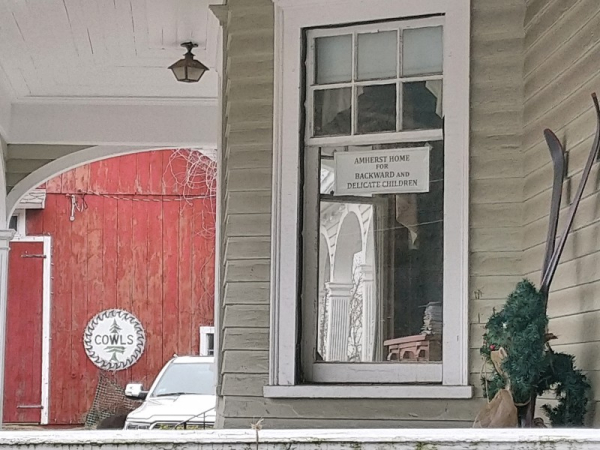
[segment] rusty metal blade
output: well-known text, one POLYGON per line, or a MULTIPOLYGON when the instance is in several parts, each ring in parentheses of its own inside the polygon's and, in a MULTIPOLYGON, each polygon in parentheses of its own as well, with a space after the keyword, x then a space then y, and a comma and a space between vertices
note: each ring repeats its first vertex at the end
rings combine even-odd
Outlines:
POLYGON ((550 153, 553 165, 553 170, 554 174, 552 190, 551 207, 549 218, 548 232, 545 252, 542 269, 542 278, 545 276, 555 247, 561 200, 563 183, 565 175, 565 166, 564 149, 557 136, 551 130, 545 129, 544 134, 550 153))
POLYGON ((584 169, 580 183, 574 199, 570 207, 566 227, 562 234, 559 242, 551 258, 546 272, 543 277, 540 289, 544 292, 549 292, 551 283, 555 274, 561 254, 563 250, 576 213, 586 184, 590 174, 593 164, 597 158, 600 150, 600 106, 595 92, 592 96, 597 118, 597 124, 595 137, 593 145, 584 169))

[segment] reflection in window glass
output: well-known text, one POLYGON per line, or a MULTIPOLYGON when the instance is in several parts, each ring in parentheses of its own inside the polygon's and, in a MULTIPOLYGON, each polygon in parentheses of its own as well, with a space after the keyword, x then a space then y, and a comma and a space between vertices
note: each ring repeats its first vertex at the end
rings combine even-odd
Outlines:
MULTIPOLYGON (((444 180, 444 150, 442 142, 431 142, 430 159, 430 189, 428 193, 390 194, 378 194, 353 200, 322 195, 320 206, 319 282, 316 341, 318 361, 353 362, 394 361, 407 363, 441 361, 442 341, 444 180)), ((388 144, 375 146, 345 147, 346 152, 360 150, 363 157, 366 151, 402 148, 408 144, 388 144)), ((332 170, 330 155, 321 149, 321 181, 323 184, 323 167, 332 170)), ((422 147, 424 143, 415 143, 408 146, 422 147)))
POLYGON ((357 111, 357 132, 361 134, 370 133, 392 131, 396 131, 396 84, 388 85, 362 86, 357 87, 358 100, 357 111))
POLYGON ((168 396, 174 394, 187 394, 210 395, 215 395, 214 382, 214 368, 213 364, 203 363, 174 363, 170 364, 161 377, 158 382, 152 393, 152 397, 168 396))
POLYGON ((385 32, 359 34, 357 39, 358 45, 358 53, 357 57, 358 63, 358 80, 368 80, 392 78, 397 77, 397 59, 398 55, 397 40, 397 31, 387 31, 385 32))
POLYGON ((341 88, 339 89, 332 89, 318 90, 314 92, 314 136, 322 136, 349 135, 351 131, 351 88, 341 88))
POLYGON ((327 84, 351 81, 352 73, 352 35, 343 35, 341 36, 323 37, 315 39, 316 65, 316 84, 327 84))
POLYGON ((407 83, 403 83, 402 100, 402 127, 404 130, 427 129, 438 129, 442 127, 442 119, 443 115, 442 106, 442 80, 432 80, 407 83))
POLYGON ((432 74, 437 74, 442 72, 443 60, 443 31, 442 27, 430 27, 426 28, 407 29, 403 31, 402 68, 402 74, 406 76, 432 74))

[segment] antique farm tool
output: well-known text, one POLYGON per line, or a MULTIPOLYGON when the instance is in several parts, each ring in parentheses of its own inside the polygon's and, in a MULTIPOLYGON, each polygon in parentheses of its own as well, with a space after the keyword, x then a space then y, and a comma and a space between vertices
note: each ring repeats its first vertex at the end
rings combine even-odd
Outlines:
MULTIPOLYGON (((540 288, 541 292, 548 293, 558 265, 559 260, 565 245, 569 233, 572 227, 575 216, 594 162, 597 158, 600 150, 600 106, 595 92, 592 96, 596 112, 597 124, 595 138, 574 199, 570 207, 566 225, 557 246, 551 254, 550 258, 544 261, 543 267, 545 268, 542 274, 542 279, 540 288)), ((558 222, 559 208, 556 208, 555 217, 550 216, 550 223, 548 237, 554 241, 556 231, 554 231, 554 237, 551 236, 551 231, 556 229, 556 225, 558 222)), ((555 136, 550 138, 549 144, 551 148, 551 153, 558 150, 555 148, 557 140, 555 136)), ((546 138, 554 134, 547 129, 546 138)), ((547 250, 549 246, 553 247, 554 243, 547 243, 547 250)), ((559 190, 556 186, 553 190, 553 201, 554 199, 554 191, 559 190)), ((556 179, 556 165, 555 163, 555 181, 556 179)), ((561 185, 560 192, 562 189, 562 180, 561 185)))
POLYGON ((542 274, 546 272, 549 263, 555 248, 557 230, 562 193, 562 189, 565 175, 565 160, 564 149, 557 136, 551 130, 545 129, 544 135, 549 148, 553 166, 554 175, 553 180, 550 215, 546 247, 543 263, 542 274))
MULTIPOLYGON (((564 149, 556 135, 549 129, 544 130, 544 135, 549 148, 553 164, 554 174, 546 249, 542 266, 542 278, 540 288, 546 311, 550 287, 557 269, 560 258, 565 246, 568 235, 572 227, 574 219, 593 165, 597 158, 600 151, 600 106, 595 92, 592 97, 596 114, 597 125, 594 141, 575 196, 570 206, 566 224, 557 246, 556 240, 559 217, 563 183, 565 175, 564 156, 564 149)), ((533 426, 537 393, 533 392, 523 418, 523 426, 528 427, 533 426)), ((554 335, 546 333, 550 338, 554 335)))

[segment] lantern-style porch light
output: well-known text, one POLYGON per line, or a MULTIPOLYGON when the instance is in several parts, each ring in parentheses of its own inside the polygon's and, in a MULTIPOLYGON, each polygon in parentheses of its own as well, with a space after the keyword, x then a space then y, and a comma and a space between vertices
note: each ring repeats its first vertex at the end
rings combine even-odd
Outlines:
POLYGON ((208 69, 205 65, 195 59, 191 50, 199 45, 191 42, 185 42, 180 45, 188 49, 183 58, 171 65, 169 68, 173 73, 175 77, 178 81, 187 83, 198 82, 203 75, 208 69))

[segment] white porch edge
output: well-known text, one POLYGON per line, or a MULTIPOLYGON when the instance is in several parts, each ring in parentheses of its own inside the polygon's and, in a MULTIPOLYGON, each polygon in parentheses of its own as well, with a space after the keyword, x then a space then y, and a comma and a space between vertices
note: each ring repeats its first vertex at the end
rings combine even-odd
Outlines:
MULTIPOLYGON (((395 450, 432 449, 437 448, 462 450, 468 448, 537 450, 544 448, 563 450, 575 448, 585 450, 597 449, 600 444, 600 434, 597 430, 585 429, 513 429, 379 429, 295 430, 207 430, 200 433, 180 431, 122 431, 116 430, 92 431, 23 431, 19 432, 3 431, 0 443, 2 449, 21 449, 25 446, 32 450, 82 448, 93 450, 102 448, 119 449, 145 448, 150 449, 165 445, 174 450, 181 449, 241 450, 270 443, 269 448, 274 448, 278 444, 283 448, 313 449, 317 446, 324 450, 358 448, 379 449, 384 444, 386 449, 395 450)), ((263 424, 268 427, 268 420, 263 424)))
POLYGON ((43 263, 43 284, 42 323, 42 345, 41 378, 41 403, 42 407, 41 412, 40 422, 43 426, 49 423, 49 396, 50 374, 50 359, 51 327, 51 293, 52 263, 51 236, 29 236, 16 234, 12 241, 23 242, 43 242, 43 253, 45 256, 43 263))
POLYGON ((345 385, 308 385, 286 386, 264 386, 263 391, 265 397, 274 398, 327 398, 392 399, 470 399, 473 395, 473 388, 469 386, 416 385, 345 385))

